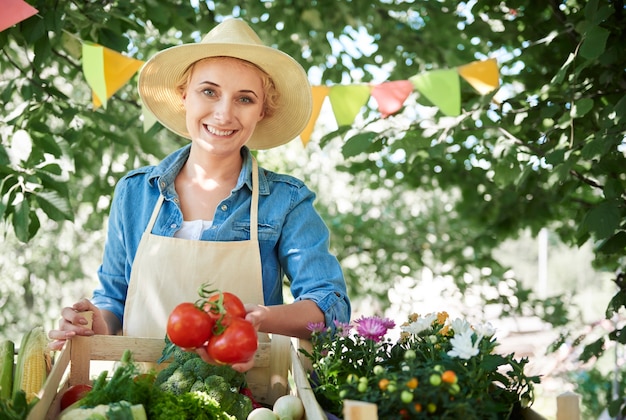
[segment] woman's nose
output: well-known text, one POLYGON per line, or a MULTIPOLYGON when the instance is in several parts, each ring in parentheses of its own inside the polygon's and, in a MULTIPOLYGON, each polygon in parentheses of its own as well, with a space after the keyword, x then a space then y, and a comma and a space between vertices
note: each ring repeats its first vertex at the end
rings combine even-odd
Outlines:
POLYGON ((221 100, 215 104, 214 113, 216 118, 223 122, 227 122, 232 119, 233 111, 233 107, 231 102, 227 100, 221 100))

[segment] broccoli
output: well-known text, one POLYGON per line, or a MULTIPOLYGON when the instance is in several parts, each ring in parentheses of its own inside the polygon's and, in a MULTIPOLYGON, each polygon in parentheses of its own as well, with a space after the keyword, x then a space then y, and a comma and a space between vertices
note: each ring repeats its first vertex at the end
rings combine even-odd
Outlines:
POLYGON ((177 395, 184 393, 189 392, 196 379, 195 377, 185 375, 182 369, 179 367, 172 372, 170 376, 163 378, 159 381, 159 388, 167 392, 177 395))
POLYGON ((229 414, 233 415, 236 419, 241 420, 245 420, 253 409, 252 401, 246 396, 240 393, 236 393, 236 398, 233 404, 228 411, 229 414))
POLYGON ((157 398, 157 404, 163 412, 158 418, 196 418, 238 419, 245 420, 253 408, 251 400, 238 392, 246 385, 246 378, 244 373, 238 372, 228 365, 213 365, 205 362, 197 353, 185 351, 175 346, 166 346, 162 359, 172 362, 157 374, 155 384, 162 394, 168 395, 157 398), (199 405, 204 407, 213 414, 214 407, 219 408, 220 416, 216 417, 197 416, 195 411, 199 405), (167 417, 166 412, 173 416, 167 417))

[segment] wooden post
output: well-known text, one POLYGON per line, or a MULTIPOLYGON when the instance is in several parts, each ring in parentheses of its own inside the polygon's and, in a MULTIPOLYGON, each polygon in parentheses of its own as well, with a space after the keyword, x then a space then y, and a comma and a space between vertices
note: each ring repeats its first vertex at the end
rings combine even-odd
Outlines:
POLYGON ((561 394, 557 396, 557 407, 556 420, 580 420, 580 395, 576 393, 568 391, 561 394))

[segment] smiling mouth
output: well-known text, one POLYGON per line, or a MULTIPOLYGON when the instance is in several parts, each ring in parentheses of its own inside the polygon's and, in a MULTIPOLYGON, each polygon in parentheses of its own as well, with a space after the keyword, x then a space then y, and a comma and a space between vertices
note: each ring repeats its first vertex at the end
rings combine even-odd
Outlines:
POLYGON ((213 127, 206 125, 205 124, 205 129, 210 133, 217 136, 229 136, 235 132, 235 130, 219 130, 213 127))

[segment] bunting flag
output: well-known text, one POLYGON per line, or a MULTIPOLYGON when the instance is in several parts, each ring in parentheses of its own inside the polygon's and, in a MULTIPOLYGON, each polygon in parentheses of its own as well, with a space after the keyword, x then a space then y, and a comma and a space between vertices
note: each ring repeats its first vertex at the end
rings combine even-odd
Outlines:
POLYGON ((413 84, 407 80, 400 80, 398 81, 391 81, 376 85, 372 89, 371 94, 377 102, 379 110, 383 118, 385 118, 399 111, 408 97, 414 91, 413 84))
POLYGON ((371 90, 370 86, 364 85, 338 85, 332 87, 329 92, 329 98, 338 126, 348 125, 352 124, 356 116, 369 99, 371 90))
POLYGON ((22 0, 2 0, 2 4, 0 16, 0 32, 38 13, 38 10, 22 0))
POLYGON ((106 107, 107 100, 118 90, 137 72, 144 62, 127 57, 117 52, 97 44, 83 43, 82 58, 83 71, 86 79, 92 90, 94 108, 101 106, 106 107))
POLYGON ((142 103, 143 128, 144 133, 150 130, 150 129, 157 121, 157 119, 151 111, 149 111, 142 103))
MULTIPOLYGON (((372 96, 376 102, 381 116, 385 118, 399 111, 413 91, 417 91, 447 116, 458 116, 461 112, 461 99, 460 78, 466 80, 475 90, 484 95, 499 87, 499 70, 495 58, 482 61, 477 61, 451 69, 434 70, 415 75, 407 80, 389 81, 378 84, 366 85, 362 84, 323 86, 312 86, 313 105, 310 120, 300 136, 303 146, 307 146, 324 102, 328 96, 338 126, 351 125, 362 108, 372 96)), ((94 102, 101 97, 108 98, 136 72, 143 62, 131 59, 102 47, 87 44, 83 49, 83 66, 86 77, 94 93, 94 102)), ((148 131, 156 121, 155 117, 144 107, 143 112, 144 131, 148 131)))
POLYGON ((320 112, 324 102, 330 91, 330 87, 326 86, 312 86, 312 92, 313 102, 312 113, 309 121, 307 125, 303 131, 300 135, 301 142, 305 147, 308 143, 316 122, 319 117, 320 112))
POLYGON ((456 69, 449 69, 447 70, 435 70, 416 75, 409 79, 417 90, 429 100, 432 104, 436 106, 445 114, 449 116, 459 116, 461 111, 460 102, 460 85, 459 74, 456 69))
POLYGON ((499 86, 499 71, 496 59, 491 58, 483 61, 477 61, 458 67, 458 71, 461 76, 465 80, 478 92, 483 95, 490 93, 499 86))

